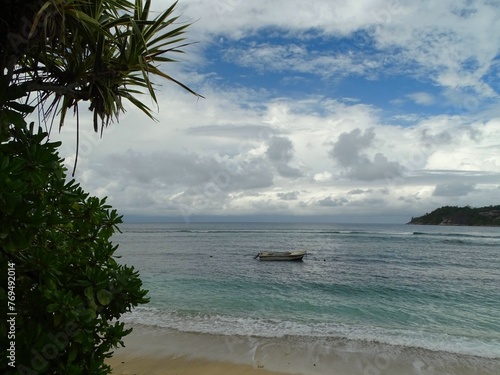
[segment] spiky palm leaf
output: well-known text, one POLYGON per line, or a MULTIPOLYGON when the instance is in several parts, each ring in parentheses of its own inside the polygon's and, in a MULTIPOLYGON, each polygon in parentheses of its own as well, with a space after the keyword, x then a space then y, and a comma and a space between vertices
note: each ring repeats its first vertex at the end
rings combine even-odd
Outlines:
POLYGON ((177 2, 154 18, 150 19, 151 0, 144 1, 114 0, 47 0, 33 16, 33 23, 28 36, 29 41, 17 60, 17 66, 23 67, 13 72, 14 80, 28 92, 39 92, 42 103, 50 100, 45 107, 45 117, 58 112, 60 119, 59 126, 63 125, 68 109, 76 110, 81 102, 88 101, 94 118, 94 131, 106 126, 124 112, 123 99, 128 100, 148 116, 154 118, 152 110, 138 98, 145 90, 157 105, 153 76, 170 80, 197 97, 201 96, 163 70, 162 63, 176 61, 170 56, 174 53, 183 53, 182 49, 189 44, 184 42, 184 33, 189 24, 177 25, 178 17, 173 15, 177 2))

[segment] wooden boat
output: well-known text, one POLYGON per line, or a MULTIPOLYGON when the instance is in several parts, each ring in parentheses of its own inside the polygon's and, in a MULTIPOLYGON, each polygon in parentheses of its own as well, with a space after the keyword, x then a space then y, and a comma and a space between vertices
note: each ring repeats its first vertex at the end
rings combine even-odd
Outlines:
POLYGON ((263 261, 301 261, 308 252, 301 250, 296 251, 276 252, 271 252, 263 251, 258 253, 255 257, 263 261))

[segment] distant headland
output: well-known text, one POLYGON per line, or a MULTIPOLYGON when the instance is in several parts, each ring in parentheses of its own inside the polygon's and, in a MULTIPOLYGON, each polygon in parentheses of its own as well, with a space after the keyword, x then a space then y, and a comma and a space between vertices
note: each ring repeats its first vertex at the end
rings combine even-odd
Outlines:
POLYGON ((445 206, 419 217, 412 217, 411 221, 406 224, 427 225, 451 225, 474 226, 500 226, 500 205, 492 206, 476 208, 473 208, 469 206, 462 207, 452 206, 445 206))

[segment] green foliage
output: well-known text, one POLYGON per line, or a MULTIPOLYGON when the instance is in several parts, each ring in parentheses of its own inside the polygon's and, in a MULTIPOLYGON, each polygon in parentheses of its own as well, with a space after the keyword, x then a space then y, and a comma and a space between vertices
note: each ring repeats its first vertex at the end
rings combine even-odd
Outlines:
POLYGON ((500 205, 496 206, 492 206, 476 208, 472 208, 469 206, 462 207, 450 206, 445 206, 437 209, 420 217, 414 218, 410 221, 410 224, 443 225, 459 225, 482 226, 500 226, 500 205))
MULTIPOLYGON (((138 98, 138 94, 146 93, 157 103, 152 77, 159 77, 173 82, 194 95, 202 97, 165 72, 162 64, 175 61, 171 56, 183 52, 182 48, 186 46, 183 35, 189 24, 178 24, 178 17, 172 16, 177 2, 153 18, 150 17, 151 0, 91 0, 12 0, 5 3, 0 16, 0 77, 4 75, 3 86, 12 89, 21 88, 26 94, 37 92, 39 104, 48 103, 43 114, 48 117, 52 113, 58 115, 62 126, 68 110, 72 108, 77 114, 80 102, 89 102, 89 109, 93 112, 94 130, 107 125, 125 111, 123 100, 127 100, 144 112, 148 117, 153 118, 152 110, 138 98)), ((4 105, 6 99, 0 91, 0 106, 4 105)))
MULTIPOLYGON (((0 273, 6 277, 8 262, 14 263, 15 275, 15 361, 17 369, 10 367, 5 352, 0 357, 0 374, 108 374, 110 368, 103 362, 122 341, 123 336, 130 332, 117 320, 123 313, 140 304, 147 302, 146 293, 134 268, 118 264, 113 256, 116 248, 110 240, 122 218, 104 200, 89 196, 73 179, 67 183, 65 169, 57 153, 58 143, 45 143, 46 134, 40 130, 34 131, 33 123, 29 130, 14 111, 2 111, 4 131, 0 139, 0 273), (16 119, 15 126, 6 126, 5 117, 16 119)), ((3 308, 8 306, 5 278, 0 287, 0 303, 3 308)), ((5 313, 0 325, 0 337, 5 341, 8 329, 5 313)))
POLYGON ((151 0, 11 0, 3 3, 0 18, 0 273, 6 278, 0 286, 0 305, 17 315, 5 315, 0 324, 1 349, 15 347, 0 356, 0 374, 108 374, 110 369, 104 362, 129 331, 118 320, 123 313, 138 305, 149 301, 135 268, 118 264, 113 256, 116 248, 110 240, 122 218, 102 199, 90 196, 73 180, 67 182, 65 169, 57 152, 58 143, 48 143, 46 133, 26 124, 25 117, 36 109, 44 120, 58 119, 61 127, 69 109, 76 114, 78 127, 79 104, 86 101, 93 116, 95 131, 120 118, 119 114, 124 111, 123 100, 127 100, 152 118, 152 110, 137 97, 145 92, 156 103, 154 77, 166 79, 195 95, 201 96, 163 71, 164 63, 172 62, 171 53, 181 53, 186 44, 183 35, 188 24, 180 25, 173 15, 176 3, 150 19, 151 0), (10 272, 15 275, 15 282, 6 277, 10 272))

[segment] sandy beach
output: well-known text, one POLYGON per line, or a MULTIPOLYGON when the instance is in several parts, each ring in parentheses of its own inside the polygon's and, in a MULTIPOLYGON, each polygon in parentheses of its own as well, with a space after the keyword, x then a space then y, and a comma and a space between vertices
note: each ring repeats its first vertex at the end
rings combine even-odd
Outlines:
POLYGON ((307 342, 304 338, 298 341, 291 338, 268 338, 199 334, 160 329, 156 327, 137 325, 134 330, 124 341, 126 346, 117 349, 107 363, 112 366, 114 375, 286 375, 294 374, 305 375, 432 375, 497 375, 500 364, 497 360, 416 349, 411 349, 371 343, 357 343, 347 340, 334 340, 307 342))
MULTIPOLYGON (((250 352, 242 347, 247 346, 238 340, 229 342, 227 337, 171 332, 167 333, 150 327, 136 326, 131 334, 125 338, 125 347, 118 348, 111 359, 106 361, 112 367, 114 375, 230 375, 289 375, 295 371, 287 372, 273 371, 267 368, 268 364, 261 361, 259 354, 250 352)), ((289 362, 287 366, 293 366, 289 362)))
POLYGON ((114 368, 112 374, 117 375, 197 375, 201 374, 208 375, 290 375, 283 373, 269 371, 263 368, 258 368, 248 365, 239 364, 181 357, 154 358, 152 357, 131 357, 124 355, 116 355, 107 362, 114 368))

